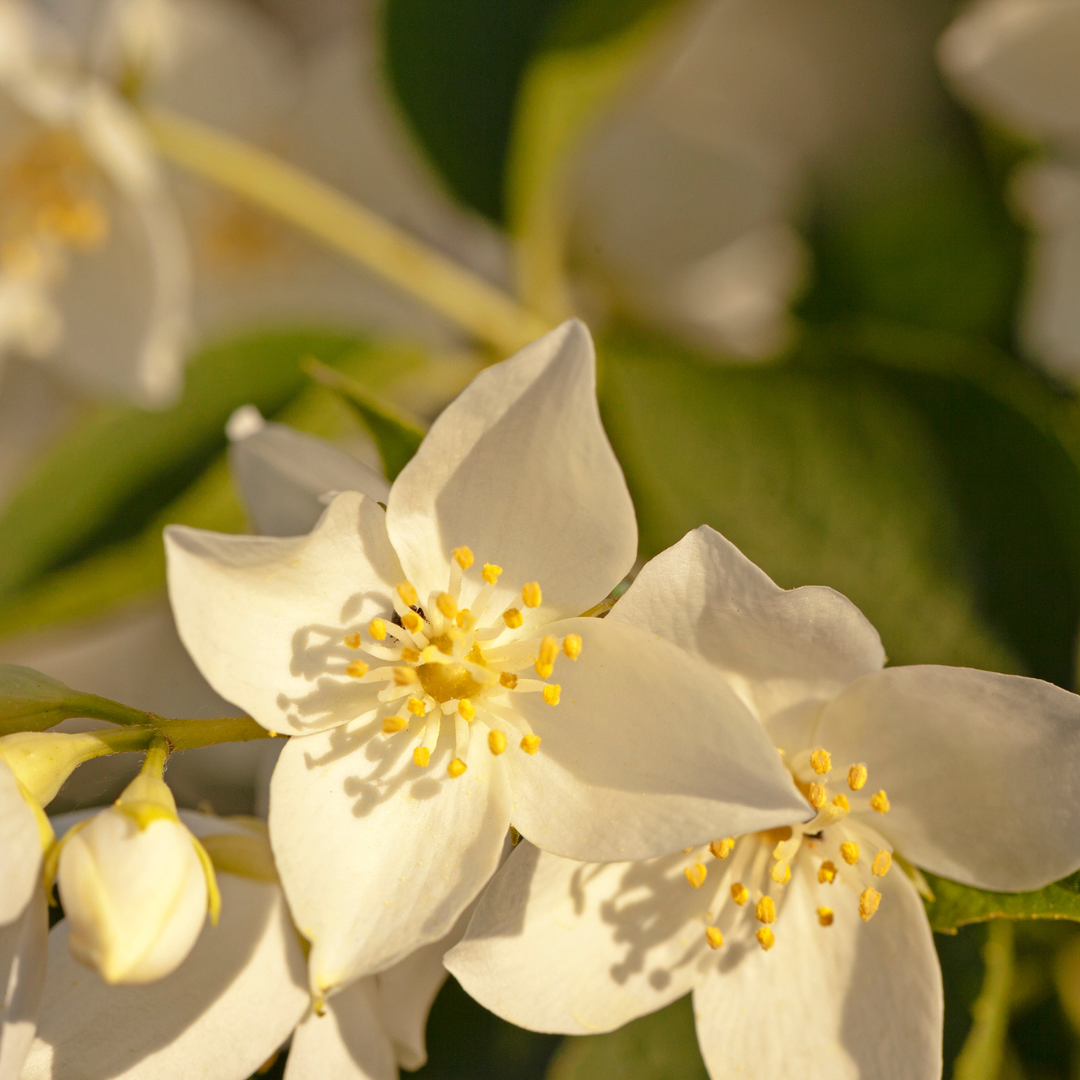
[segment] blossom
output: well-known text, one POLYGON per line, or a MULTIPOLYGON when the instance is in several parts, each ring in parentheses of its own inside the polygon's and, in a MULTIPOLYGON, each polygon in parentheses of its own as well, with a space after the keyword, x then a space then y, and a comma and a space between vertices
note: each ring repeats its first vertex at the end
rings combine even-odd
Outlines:
POLYGON ((943 1003, 940 969, 910 863, 973 886, 997 890, 1036 890, 1080 866, 1076 780, 1080 741, 1080 698, 1042 681, 967 669, 921 666, 886 669, 879 636, 852 603, 828 588, 781 589, 719 534, 703 526, 648 564, 608 619, 644 625, 714 665, 774 739, 809 812, 776 829, 741 835, 732 833, 650 860, 588 865, 520 844, 482 896, 464 941, 447 956, 447 967, 479 1002, 522 1027, 577 1034, 609 1030, 693 991, 700 1046, 711 1075, 790 1076, 795 1051, 801 1076, 822 1078, 941 1075, 943 1003))
POLYGON ((483 373, 441 415, 382 505, 357 493, 338 494, 310 536, 289 539, 224 536, 173 526, 166 534, 170 596, 181 638, 211 686, 270 730, 293 736, 283 750, 270 785, 270 829, 275 858, 297 927, 311 942, 311 981, 318 997, 444 936, 495 869, 510 822, 539 846, 582 859, 649 857, 723 829, 756 830, 798 817, 805 808, 767 738, 717 673, 659 637, 628 623, 579 616, 601 603, 632 566, 637 530, 626 484, 601 426, 595 396, 595 360, 586 328, 572 321, 483 373))

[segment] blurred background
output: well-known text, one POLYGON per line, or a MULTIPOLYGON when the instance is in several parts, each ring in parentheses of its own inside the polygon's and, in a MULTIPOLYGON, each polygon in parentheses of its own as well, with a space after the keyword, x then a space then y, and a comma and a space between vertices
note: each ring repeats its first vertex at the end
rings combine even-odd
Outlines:
MULTIPOLYGON (((636 501, 644 560, 704 522, 720 530, 784 587, 826 583, 851 597, 879 629, 892 663, 957 664, 1036 676, 1075 690, 1080 576, 1080 0, 439 0, 0 0, 0 660, 30 664, 76 686, 167 715, 215 716, 229 710, 199 678, 175 635, 165 598, 161 527, 173 521, 226 531, 250 530, 229 464, 228 418, 248 404, 392 474, 399 466, 385 424, 421 430, 478 370, 570 314, 584 317, 598 341, 603 419, 636 501)), ((946 982, 946 1077, 1080 1078, 1080 931, 1069 921, 1029 921, 936 934, 946 982)), ((451 979, 434 1006, 424 1078, 704 1078, 687 1001, 607 1036, 562 1040, 518 1031, 473 1005, 451 979)), ((178 801, 227 813, 258 810, 272 761, 256 743, 188 753, 169 768, 178 801)), ((51 809, 99 803, 118 793, 122 767, 107 761, 81 769, 51 809)))

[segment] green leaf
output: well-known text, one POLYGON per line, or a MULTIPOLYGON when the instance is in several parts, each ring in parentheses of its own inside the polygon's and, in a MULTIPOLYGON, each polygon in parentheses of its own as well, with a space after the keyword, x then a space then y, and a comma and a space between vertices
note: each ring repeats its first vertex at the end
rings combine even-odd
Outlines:
POLYGON ((955 933, 959 927, 996 918, 1025 919, 1062 919, 1080 921, 1080 871, 1036 891, 1015 893, 995 892, 974 888, 924 872, 924 876, 934 896, 934 900, 925 902, 932 929, 944 933, 955 933))
POLYGON ((697 1045, 691 999, 686 997, 655 1013, 641 1018, 611 1033, 594 1036, 568 1037, 555 1055, 548 1069, 546 1080, 689 1080, 707 1080, 707 1074, 697 1045))

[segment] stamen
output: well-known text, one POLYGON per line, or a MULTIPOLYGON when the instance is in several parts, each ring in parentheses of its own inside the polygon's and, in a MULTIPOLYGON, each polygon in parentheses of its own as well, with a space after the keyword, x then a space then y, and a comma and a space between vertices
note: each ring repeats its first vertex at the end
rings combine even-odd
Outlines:
POLYGON ((472 615, 469 609, 462 609, 458 611, 455 621, 457 625, 467 633, 471 632, 475 627, 477 623, 476 617, 472 615))
POLYGON ((704 883, 707 875, 707 869, 704 864, 699 862, 683 869, 688 882, 696 889, 701 887, 704 883))
POLYGON ((735 844, 734 838, 729 838, 713 841, 709 846, 710 852, 719 860, 723 860, 727 858, 734 848, 735 844))
POLYGON ((817 909, 819 924, 823 927, 827 927, 832 925, 834 920, 834 914, 831 908, 823 906, 817 909))
POLYGON ((859 903, 859 913, 863 921, 868 921, 877 912, 881 898, 881 894, 874 888, 868 887, 860 894, 859 903))
POLYGON ((838 794, 832 799, 832 804, 846 812, 850 812, 850 803, 846 796, 842 794, 838 794))
POLYGON ((810 761, 811 767, 816 774, 821 775, 826 775, 832 768, 831 756, 825 749, 814 749, 810 757, 810 761))
POLYGON ((881 850, 876 854, 871 868, 872 874, 879 877, 883 877, 889 871, 892 861, 892 855, 886 850, 881 850))
POLYGON ((771 871, 772 880, 778 884, 785 885, 790 881, 791 873, 790 865, 785 860, 779 860, 774 865, 771 871))
POLYGON ((382 723, 382 730, 384 734, 393 734, 399 732, 407 727, 409 722, 407 718, 395 715, 385 718, 382 723))
POLYGON ((561 693, 561 686, 558 684, 550 684, 545 686, 542 692, 542 697, 545 703, 552 706, 558 705, 561 693))
POLYGON ((380 618, 373 618, 369 624, 369 633, 372 638, 378 641, 384 641, 387 635, 387 627, 385 621, 380 618))
POLYGON ((470 568, 474 561, 474 554, 468 546, 462 546, 457 548, 453 549, 452 554, 455 561, 462 570, 466 570, 470 568))
POLYGON ((848 785, 851 790, 856 791, 860 790, 866 783, 868 776, 868 772, 866 766, 862 764, 854 764, 849 768, 848 775, 848 785))
POLYGON ((468 698, 461 698, 456 709, 463 719, 467 721, 472 721, 476 713, 476 707, 468 698))
POLYGON ((414 586, 410 582, 406 581, 399 584, 396 588, 398 595, 404 604, 410 608, 418 604, 418 595, 414 586))
POLYGON ((826 803, 826 790, 824 785, 819 783, 810 783, 808 793, 808 799, 810 803, 816 810, 820 810, 826 803))
POLYGON ((841 855, 845 862, 850 865, 855 865, 859 859, 859 848, 856 842, 850 841, 845 841, 840 846, 841 855))
POLYGON ((501 672, 499 676, 499 682, 502 687, 512 690, 517 686, 518 678, 516 674, 509 672, 501 672))
POLYGON ((835 881, 837 874, 836 866, 831 861, 827 860, 821 863, 818 870, 818 881, 822 884, 831 884, 835 881))
POLYGON ((482 569, 482 579, 489 584, 494 585, 503 572, 502 568, 493 564, 485 563, 482 569))
POLYGON ((510 608, 503 612, 502 617, 507 627, 511 629, 519 629, 523 624, 523 617, 519 609, 514 608, 510 608))
POLYGON ((362 636, 357 632, 352 632, 344 638, 344 644, 350 648, 355 649, 359 648, 362 642, 362 636))
POLYGON ((746 887, 741 883, 737 882, 732 885, 730 890, 732 898, 735 904, 741 907, 745 905, 749 898, 749 893, 746 887))
POLYGON ((776 914, 775 903, 771 897, 767 895, 761 897, 755 908, 755 916, 758 921, 762 923, 767 924, 774 922, 776 918, 776 914))
POLYGON ((576 634, 568 634, 563 640, 562 648, 565 655, 571 660, 576 660, 580 655, 582 648, 582 638, 576 634))
POLYGON ((421 768, 426 768, 430 760, 430 750, 425 746, 421 746, 414 749, 413 754, 414 763, 421 768))
POLYGON ((402 626, 412 634, 418 633, 422 626, 422 621, 420 617, 416 612, 409 610, 404 613, 401 618, 402 626))
POLYGON ((542 602, 542 592, 538 582, 534 581, 523 586, 522 591, 522 598, 526 607, 532 608, 536 608, 540 606, 542 602))
POLYGON ((445 592, 438 596, 436 603, 438 610, 448 619, 455 619, 458 613, 458 609, 457 604, 453 596, 445 592))
POLYGON ((527 734, 521 739, 520 748, 528 754, 533 755, 538 751, 541 741, 540 737, 534 734, 527 734))
POLYGON ((883 788, 870 798, 870 805, 872 809, 879 813, 883 814, 888 812, 890 808, 890 803, 886 793, 883 788))
POLYGON ((458 778, 466 772, 468 765, 456 756, 449 764, 447 769, 448 773, 451 778, 458 778))
POLYGON ((717 927, 708 926, 705 930, 706 939, 710 948, 717 951, 723 944, 723 934, 717 927))
POLYGON ((494 755, 498 756, 505 751, 507 744, 507 740, 505 735, 501 730, 494 729, 489 731, 487 740, 490 752, 494 755))
POLYGON ((361 678, 369 671, 369 665, 365 662, 361 660, 354 660, 347 665, 346 672, 349 676, 356 678, 361 678))
POLYGON ((401 658, 407 662, 412 663, 418 662, 421 658, 421 652, 413 648, 407 646, 402 648, 401 653, 401 658))
POLYGON ((552 635, 546 635, 541 642, 539 653, 535 663, 535 670, 541 678, 546 679, 552 674, 554 662, 558 654, 559 648, 557 641, 552 635))
POLYGON ((408 667, 395 667, 393 671, 394 682, 400 686, 405 686, 417 681, 417 675, 415 669, 408 667))
POLYGON ((419 717, 423 717, 427 713, 427 708, 423 700, 412 696, 407 704, 408 711, 419 717))
POLYGON ((759 928, 755 935, 763 951, 769 951, 775 943, 775 936, 769 927, 764 926, 759 928))

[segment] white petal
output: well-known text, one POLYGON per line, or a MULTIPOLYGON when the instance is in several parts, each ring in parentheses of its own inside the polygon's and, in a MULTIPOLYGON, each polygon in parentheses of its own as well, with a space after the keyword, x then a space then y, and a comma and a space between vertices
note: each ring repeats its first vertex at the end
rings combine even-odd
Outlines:
POLYGON ((875 827, 895 844, 900 853, 921 867, 973 886, 1008 891, 1034 890, 1080 867, 1080 697, 1038 680, 961 668, 917 666, 885 670, 857 681, 824 711, 816 741, 832 753, 834 763, 846 769, 849 762, 864 762, 868 769, 867 793, 884 788, 892 805, 887 815, 873 814, 875 827))
POLYGON ((607 618, 651 630, 716 667, 756 715, 801 748, 806 741, 791 729, 811 723, 822 705, 857 677, 883 667, 885 656, 878 633, 854 604, 830 588, 810 586, 784 591, 719 533, 703 525, 649 562, 607 618))
POLYGON ((382 1027, 374 979, 366 978, 357 981, 328 1001, 324 1016, 310 1011, 295 1032, 289 1053, 284 1080, 397 1080, 398 1072, 389 1038, 382 1027))
POLYGON ((5 992, 0 1004, 0 1080, 18 1080, 26 1057, 33 1043, 38 1011, 45 982, 48 941, 48 905, 43 888, 39 889, 27 905, 20 919, 6 927, 0 928, 0 987, 5 992))
POLYGON ((37 884, 42 857, 42 843, 35 815, 21 794, 14 774, 4 762, 0 760, 0 926, 13 922, 22 914, 37 884))
POLYGON ((387 527, 405 570, 423 597, 446 589, 453 548, 471 546, 476 557, 475 581, 484 560, 504 569, 491 610, 520 605, 521 586, 539 580, 544 600, 535 621, 580 614, 604 598, 631 568, 637 548, 636 520, 624 479, 601 424, 595 391, 595 356, 585 325, 573 320, 537 340, 510 359, 483 371, 437 419, 417 453, 393 484, 388 504, 387 527))
POLYGON ((578 660, 558 659, 552 679, 562 685, 561 703, 551 708, 536 693, 515 694, 513 701, 542 740, 539 752, 530 756, 514 747, 504 755, 514 796, 513 823, 535 845, 558 854, 587 861, 617 861, 662 855, 689 846, 808 819, 812 812, 795 787, 770 738, 717 672, 655 635, 608 619, 580 618, 546 627, 557 638, 574 631, 584 640, 578 660))
POLYGON ((383 511, 371 500, 352 492, 337 496, 309 537, 287 539, 228 536, 173 525, 165 531, 170 596, 180 636, 204 676, 223 697, 249 712, 264 728, 285 733, 308 732, 346 722, 368 709, 374 690, 350 679, 343 671, 355 654, 343 644, 344 636, 376 616, 392 613, 391 590, 403 577, 386 537, 383 511))
POLYGON ((238 437, 230 430, 232 441, 229 454, 231 472, 240 489, 248 513, 259 534, 275 536, 295 536, 308 533, 314 528, 326 506, 319 497, 329 492, 358 491, 378 502, 386 503, 391 486, 384 478, 330 442, 277 423, 262 423, 259 427, 238 437))
POLYGON ((745 1075, 760 1080, 786 1080, 794 1074, 805 1080, 936 1080, 941 1076, 943 1007, 941 976, 927 919, 915 889, 897 868, 883 883, 881 907, 868 923, 859 918, 855 890, 819 886, 804 865, 793 875, 774 927, 776 944, 765 954, 753 940, 726 943, 717 953, 712 970, 693 993, 698 1039, 711 1076, 745 1075), (834 910, 834 923, 820 927, 815 908, 826 903, 834 910))
POLYGON ((709 908, 723 882, 723 867, 711 860, 707 888, 693 889, 682 871, 694 857, 676 855, 638 863, 587 864, 549 855, 522 841, 482 895, 464 940, 447 955, 446 966, 475 1000, 508 1021, 531 1030, 581 1035, 611 1030, 669 1003, 695 987, 710 952, 704 935, 709 908))
POLYGON ((510 817, 509 790, 501 763, 489 754, 481 726, 474 727, 466 774, 454 780, 446 769, 455 753, 447 724, 426 768, 415 766, 411 752, 420 741, 405 731, 387 738, 367 728, 355 736, 342 729, 291 740, 282 753, 271 784, 270 829, 276 863, 299 930, 312 944, 310 963, 312 987, 320 994, 393 964, 416 948, 442 938, 497 868, 510 817))
POLYGON ((193 952, 179 969, 163 980, 140 987, 108 987, 70 957, 65 920, 50 933, 48 975, 35 1043, 21 1080, 185 1080, 196 1075, 204 1080, 234 1080, 251 1075, 288 1037, 308 1007, 303 954, 279 887, 221 873, 222 910, 218 927, 206 926, 193 952))

